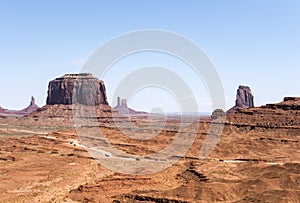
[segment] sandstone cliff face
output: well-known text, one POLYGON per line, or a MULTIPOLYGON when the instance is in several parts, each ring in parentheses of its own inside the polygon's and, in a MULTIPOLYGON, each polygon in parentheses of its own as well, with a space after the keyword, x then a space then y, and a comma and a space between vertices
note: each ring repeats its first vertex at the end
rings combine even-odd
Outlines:
POLYGON ((254 97, 250 88, 251 87, 245 86, 240 85, 237 91, 236 99, 236 103, 234 107, 233 107, 229 110, 226 112, 229 114, 235 113, 237 110, 242 109, 253 108, 254 106, 254 97))
POLYGON ((237 91, 236 106, 239 107, 245 107, 250 108, 254 107, 253 95, 251 91, 250 87, 246 86, 239 86, 238 90, 237 91))
POLYGON ((62 104, 63 105, 80 104, 89 106, 93 106, 103 104, 108 105, 108 104, 104 82, 98 79, 91 74, 85 73, 79 74, 67 74, 62 77, 57 78, 49 83, 48 91, 47 104, 48 105, 62 104))

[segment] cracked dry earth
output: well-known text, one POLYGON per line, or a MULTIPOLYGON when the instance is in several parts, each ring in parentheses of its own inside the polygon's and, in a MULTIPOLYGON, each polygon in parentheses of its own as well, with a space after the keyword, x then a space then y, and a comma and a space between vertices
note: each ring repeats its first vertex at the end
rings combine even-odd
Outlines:
MULTIPOLYGON (((190 202, 299 202, 300 196, 300 129, 296 127, 284 127, 268 129, 251 129, 230 124, 226 125, 221 138, 213 152, 204 160, 198 159, 200 149, 207 134, 208 123, 200 123, 196 139, 188 153, 167 169, 150 175, 128 175, 114 172, 107 169, 90 156, 76 134, 76 130, 60 130, 48 133, 44 132, 34 133, 35 129, 25 136, 20 136, 23 127, 17 126, 11 131, 2 125, 0 129, 0 202, 116 202, 156 202, 160 203, 171 202, 177 203, 190 202), (21 131, 15 136, 17 129, 21 131)), ((124 136, 118 129, 109 127, 102 129, 114 146, 133 154, 146 154, 164 147, 170 143, 177 131, 163 130, 157 138, 140 142, 124 136)))

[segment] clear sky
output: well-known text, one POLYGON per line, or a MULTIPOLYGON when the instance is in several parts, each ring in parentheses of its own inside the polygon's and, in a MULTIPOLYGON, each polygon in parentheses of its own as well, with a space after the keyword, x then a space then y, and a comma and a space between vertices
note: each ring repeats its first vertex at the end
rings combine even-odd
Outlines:
MULTIPOLYGON (((249 85, 254 93, 256 105, 281 101, 284 96, 300 96, 300 1, 296 0, 209 0, 205 1, 197 0, 184 1, 178 0, 167 1, 143 0, 78 1, 64 0, 39 1, 27 0, 0 0, 0 65, 1 69, 0 96, 0 106, 11 109, 20 109, 28 105, 31 96, 35 96, 39 106, 43 106, 46 100, 47 88, 49 81, 66 73, 74 73, 79 72, 85 60, 102 44, 114 37, 130 31, 146 29, 160 29, 174 32, 186 37, 201 47, 209 57, 218 71, 224 87, 228 108, 234 104, 236 90, 239 84, 249 85)), ((126 63, 126 59, 115 65, 115 69, 104 78, 107 88, 110 104, 116 82, 126 73, 119 70, 138 65, 147 65, 147 59, 158 60, 155 65, 165 65, 170 62, 175 66, 181 63, 154 54, 140 56, 135 64, 133 58, 129 60, 131 64, 126 63)), ((153 98, 161 97, 159 105, 166 106, 166 111, 177 110, 174 101, 166 102, 167 95, 147 89, 142 93, 138 93, 131 103, 132 107, 143 110, 150 110, 159 100, 151 101, 143 99, 145 94, 149 95, 154 94, 153 98)), ((193 88, 199 101, 199 111, 209 111, 209 100, 205 91, 197 90, 197 86, 204 87, 201 81, 194 81, 193 76, 187 73, 184 77, 193 88)))

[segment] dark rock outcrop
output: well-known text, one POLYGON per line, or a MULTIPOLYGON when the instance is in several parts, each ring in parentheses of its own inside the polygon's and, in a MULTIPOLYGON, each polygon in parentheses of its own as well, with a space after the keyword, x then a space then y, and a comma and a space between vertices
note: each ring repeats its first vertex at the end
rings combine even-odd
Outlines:
POLYGON ((57 78, 49 83, 47 101, 47 105, 51 105, 60 104, 65 105, 78 104, 90 106, 94 106, 102 104, 108 105, 108 104, 104 82, 95 77, 91 74, 87 73, 82 73, 78 74, 67 74, 62 77, 57 78))
POLYGON ((226 112, 229 114, 232 114, 236 112, 238 110, 242 109, 253 108, 254 106, 254 98, 250 88, 251 87, 245 86, 240 85, 237 91, 236 100, 236 105, 226 112))

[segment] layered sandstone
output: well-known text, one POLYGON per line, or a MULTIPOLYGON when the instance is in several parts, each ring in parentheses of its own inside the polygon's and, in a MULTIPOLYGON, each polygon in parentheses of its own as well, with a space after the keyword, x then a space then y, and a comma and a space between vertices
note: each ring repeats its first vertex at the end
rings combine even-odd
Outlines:
POLYGON ((251 87, 245 86, 240 85, 238 89, 237 88, 236 103, 234 107, 227 111, 228 114, 236 113, 235 112, 240 109, 245 109, 254 107, 254 97, 250 88, 251 87))
POLYGON ((53 105, 60 104, 64 105, 79 104, 90 106, 94 106, 102 104, 108 105, 105 86, 103 81, 98 79, 91 74, 87 73, 82 73, 78 74, 67 74, 62 77, 57 78, 49 83, 48 90, 47 105, 53 105))
POLYGON ((300 97, 285 97, 283 101, 279 103, 271 104, 267 104, 263 106, 254 108, 244 109, 239 109, 236 113, 231 115, 226 118, 231 122, 248 125, 255 126, 268 127, 266 128, 273 127, 271 128, 278 127, 291 127, 300 126, 300 97))

